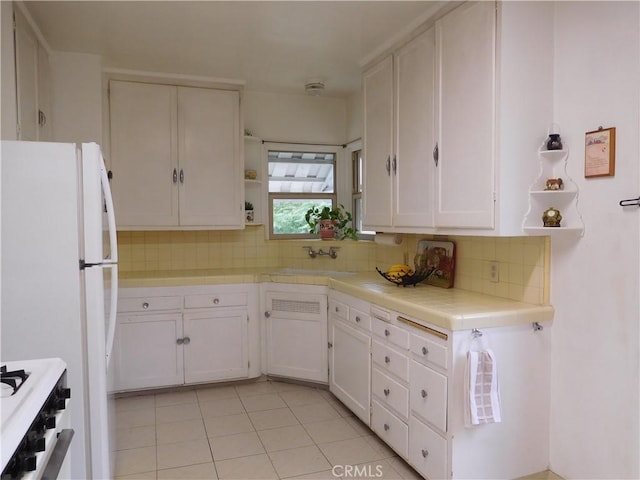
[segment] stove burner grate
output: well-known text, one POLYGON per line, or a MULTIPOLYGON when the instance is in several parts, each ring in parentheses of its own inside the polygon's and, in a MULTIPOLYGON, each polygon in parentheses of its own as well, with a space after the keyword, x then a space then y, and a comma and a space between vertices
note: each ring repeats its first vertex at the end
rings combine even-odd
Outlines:
POLYGON ((28 377, 28 374, 23 370, 7 371, 6 366, 0 366, 0 383, 7 385, 12 389, 11 395, 14 395, 24 383, 28 377))

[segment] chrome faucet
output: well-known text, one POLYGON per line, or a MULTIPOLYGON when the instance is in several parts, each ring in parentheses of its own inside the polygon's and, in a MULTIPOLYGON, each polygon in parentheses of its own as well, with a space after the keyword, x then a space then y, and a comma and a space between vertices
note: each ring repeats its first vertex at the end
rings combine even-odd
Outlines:
POLYGON ((337 251, 340 247, 329 247, 329 251, 324 251, 321 247, 318 251, 314 250, 312 246, 305 246, 301 248, 307 249, 308 254, 311 258, 315 258, 317 256, 328 256, 333 259, 337 259, 337 251))

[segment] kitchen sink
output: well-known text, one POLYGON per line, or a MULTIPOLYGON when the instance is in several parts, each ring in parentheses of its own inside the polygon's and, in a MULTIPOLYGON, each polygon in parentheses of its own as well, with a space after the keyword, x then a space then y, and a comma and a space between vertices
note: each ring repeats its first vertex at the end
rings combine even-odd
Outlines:
POLYGON ((320 270, 299 269, 291 268, 284 268, 273 272, 274 274, 283 275, 293 275, 316 276, 327 276, 331 277, 348 275, 352 275, 357 272, 342 271, 320 270))

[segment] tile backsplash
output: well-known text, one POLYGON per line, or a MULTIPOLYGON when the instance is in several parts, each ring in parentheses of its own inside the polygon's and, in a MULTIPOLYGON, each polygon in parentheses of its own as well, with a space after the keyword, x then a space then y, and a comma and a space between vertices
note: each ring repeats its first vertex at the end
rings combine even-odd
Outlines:
MULTIPOLYGON (((374 271, 376 266, 383 269, 394 263, 405 262, 411 265, 420 239, 434 237, 426 235, 404 235, 400 245, 384 245, 369 241, 267 240, 263 226, 257 225, 238 231, 118 231, 120 267, 121 272, 198 269, 235 268, 287 268, 338 271, 374 271), (311 258, 306 253, 305 245, 328 250, 329 246, 339 247, 338 258, 332 259, 327 256, 311 258)), ((535 304, 546 304, 549 300, 549 276, 550 242, 548 237, 492 237, 450 236, 445 239, 456 242, 455 288, 463 289, 535 304), (499 282, 492 282, 489 273, 491 260, 499 263, 499 282)))

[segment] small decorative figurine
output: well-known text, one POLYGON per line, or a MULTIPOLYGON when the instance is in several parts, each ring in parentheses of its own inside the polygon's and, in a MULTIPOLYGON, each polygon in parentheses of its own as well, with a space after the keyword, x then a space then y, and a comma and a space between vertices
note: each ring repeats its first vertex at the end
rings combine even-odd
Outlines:
POLYGON ((558 124, 552 123, 548 130, 548 140, 546 146, 548 150, 562 150, 563 146, 560 137, 559 129, 558 124))
POLYGON ((564 186, 562 178, 549 178, 548 180, 547 178, 545 190, 563 190, 564 186))
POLYGON ((563 145, 562 144, 559 134, 550 134, 547 143, 547 150, 562 150, 563 145))
POLYGON ((560 227, 562 218, 560 211, 552 207, 544 211, 542 218, 544 227, 560 227))

